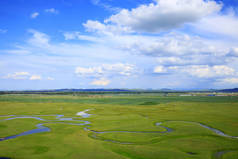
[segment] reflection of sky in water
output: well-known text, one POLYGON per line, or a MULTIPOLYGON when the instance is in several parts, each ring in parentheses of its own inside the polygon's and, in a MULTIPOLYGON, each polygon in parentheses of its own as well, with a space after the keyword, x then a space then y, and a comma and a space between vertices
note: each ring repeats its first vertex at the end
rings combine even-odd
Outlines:
MULTIPOLYGON (((46 132, 50 131, 50 128, 43 126, 43 124, 52 123, 61 123, 63 124, 87 126, 87 125, 91 123, 88 121, 79 120, 75 120, 71 117, 67 117, 63 118, 65 116, 63 115, 45 115, 25 116, 19 116, 11 117, 15 115, 7 115, 9 118, 2 120, 10 120, 22 118, 30 118, 43 121, 47 121, 47 123, 41 123, 36 125, 37 129, 30 130, 19 134, 2 138, 0 138, 0 141, 2 141, 15 138, 21 136, 23 136, 36 133, 46 132), (46 120, 39 117, 34 117, 37 116, 55 116, 56 118, 56 120, 46 120), (84 123, 75 123, 57 122, 58 121, 80 121, 84 123)), ((158 126, 162 127, 166 129, 166 131, 153 131, 149 132, 143 131, 101 131, 103 132, 91 130, 87 128, 84 128, 84 130, 87 130, 96 133, 106 133, 119 132, 124 133, 122 132, 133 133, 169 133, 173 131, 172 129, 165 126, 162 126, 163 122, 159 122, 154 124, 157 126, 158 126)), ((200 123, 199 122, 179 121, 173 121, 176 122, 182 122, 189 123, 198 124, 202 127, 206 128, 210 130, 218 135, 223 136, 230 138, 238 138, 238 137, 228 135, 223 132, 219 130, 200 123)), ((86 109, 86 110, 79 112, 75 115, 78 115, 84 118, 86 118, 90 116, 92 114, 85 113, 91 109, 86 109)))
MULTIPOLYGON (((35 119, 38 120, 42 121, 46 121, 50 123, 60 123, 72 125, 85 125, 90 124, 90 122, 81 120, 72 120, 74 119, 70 117, 68 118, 61 118, 65 116, 63 115, 35 115, 38 116, 56 116, 56 120, 46 120, 39 117, 31 116, 22 116, 8 115, 3 117, 11 117, 3 120, 10 120, 22 118, 22 119, 27 118, 35 119), (72 123, 58 122, 54 122, 57 121, 80 121, 85 123, 72 123), (13 117, 14 116, 16 117, 13 117)), ((44 123, 41 123, 36 125, 37 129, 30 130, 19 134, 2 138, 0 138, 0 141, 2 141, 15 138, 21 136, 29 135, 32 134, 37 133, 46 132, 50 131, 50 128, 43 126, 44 123)), ((86 110, 78 113, 82 113, 81 116, 85 118, 90 116, 90 114, 84 112, 89 111, 89 109, 86 110)))
POLYGON ((85 112, 90 111, 90 109, 87 109, 83 111, 77 113, 76 115, 78 115, 84 118, 90 117, 90 115, 92 115, 85 112))

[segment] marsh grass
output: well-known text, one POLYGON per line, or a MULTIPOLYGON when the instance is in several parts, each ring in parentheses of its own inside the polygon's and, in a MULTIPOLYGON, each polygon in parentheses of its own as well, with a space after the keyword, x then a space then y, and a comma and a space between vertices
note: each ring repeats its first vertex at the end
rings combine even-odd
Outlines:
MULTIPOLYGON (((238 151, 238 140, 220 136, 211 131, 196 124, 185 122, 187 121, 198 122, 220 130, 232 136, 238 136, 238 97, 191 97, 144 95, 96 96, 84 97, 67 95, 63 96, 29 95, 0 95, 0 115, 43 115, 62 114, 66 117, 71 117, 75 119, 81 119, 75 114, 86 109, 92 109, 88 112, 93 115, 89 118, 83 119, 91 122, 90 129, 100 131, 164 131, 164 128, 155 126, 155 122, 162 122, 162 125, 173 129, 173 132, 160 134, 156 133, 112 133, 96 134, 97 139, 92 137, 93 133, 89 131, 85 131, 83 126, 70 125, 59 123, 50 123, 44 124, 52 130, 50 131, 16 138, 0 142, 0 156, 8 157, 16 159, 74 159, 78 158, 87 159, 159 159, 209 159, 214 158, 214 153, 223 150, 234 150, 223 155, 222 158, 229 159, 237 158, 238 151), (134 144, 122 144, 105 141, 106 140, 114 140, 120 142, 130 142, 134 144)), ((36 124, 44 122, 33 119, 18 119, 3 121, 8 117, 0 117, 0 137, 14 135, 29 130, 34 129, 36 124)), ((54 120, 56 116, 42 116, 42 118, 49 120, 54 120)))

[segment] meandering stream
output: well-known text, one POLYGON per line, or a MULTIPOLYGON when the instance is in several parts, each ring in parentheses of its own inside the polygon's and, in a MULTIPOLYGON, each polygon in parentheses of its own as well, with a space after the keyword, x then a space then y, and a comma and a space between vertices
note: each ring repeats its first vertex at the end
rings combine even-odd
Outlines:
MULTIPOLYGON (((96 134, 111 133, 117 132, 122 133, 169 133, 174 131, 170 128, 165 126, 162 126, 163 122, 159 122, 155 123, 156 126, 161 127, 165 129, 164 131, 96 131, 89 128, 89 126, 90 122, 85 120, 81 120, 72 119, 76 117, 70 117, 64 118, 64 115, 38 115, 26 116, 20 115, 22 116, 12 115, 5 115, 1 116, 0 117, 7 117, 4 119, 0 119, 0 121, 9 120, 19 119, 26 118, 30 118, 42 121, 44 121, 44 123, 37 124, 36 126, 37 128, 32 130, 26 131, 19 134, 14 135, 1 138, 0 137, 0 141, 2 141, 16 138, 22 136, 24 136, 37 133, 48 132, 52 130, 48 127, 44 126, 44 124, 54 123, 61 124, 76 125, 81 126, 85 126, 84 129, 85 131, 89 131, 94 133, 93 138, 97 138, 96 134), (41 118, 43 116, 55 116, 55 120, 48 120, 41 118), (67 121, 78 121, 82 123, 71 123, 67 121)), ((177 122, 192 123, 208 129, 220 136, 238 139, 238 137, 229 135, 219 130, 198 122, 188 121, 166 121, 169 122, 177 122)), ((84 118, 88 118, 91 114, 85 113, 91 109, 88 109, 77 113, 76 115, 78 115, 84 118)), ((219 158, 226 153, 231 152, 228 150, 224 151, 220 151, 214 154, 215 158, 219 158)), ((111 140, 104 140, 106 139, 102 140, 105 141, 122 144, 132 144, 130 143, 125 143, 117 141, 111 140)))

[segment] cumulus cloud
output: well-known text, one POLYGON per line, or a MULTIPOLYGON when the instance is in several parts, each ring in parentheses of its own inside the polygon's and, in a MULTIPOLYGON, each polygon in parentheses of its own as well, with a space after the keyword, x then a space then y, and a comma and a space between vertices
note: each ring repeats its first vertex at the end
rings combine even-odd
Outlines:
POLYGON ((238 78, 226 78, 219 80, 219 82, 230 84, 238 84, 238 78))
POLYGON ((100 78, 102 79, 92 81, 90 84, 92 85, 99 86, 105 86, 109 84, 110 82, 110 80, 104 78, 100 78))
POLYGON ((45 9, 45 12, 49 13, 58 14, 60 12, 54 8, 49 8, 51 9, 45 9))
POLYGON ((56 80, 52 77, 47 77, 47 80, 56 80))
POLYGON ((31 73, 25 72, 16 72, 12 74, 9 74, 3 78, 10 79, 25 79, 29 78, 30 74, 31 73))
POLYGON ((166 73, 167 71, 167 69, 163 66, 157 66, 155 67, 153 72, 156 73, 166 73))
MULTIPOLYGON (((170 32, 159 36, 139 35, 130 35, 132 34, 126 35, 122 34, 118 35, 106 35, 98 36, 88 35, 83 38, 89 41, 96 42, 97 44, 104 45, 112 49, 119 49, 123 51, 126 51, 131 54, 138 54, 150 56, 165 57, 172 57, 176 56, 176 62, 184 62, 179 58, 183 57, 180 55, 185 55, 187 62, 191 61, 192 56, 198 55, 195 57, 201 59, 202 62, 206 59, 203 58, 207 57, 207 61, 211 61, 216 59, 207 56, 213 55, 214 56, 224 56, 229 52, 231 47, 236 45, 231 45, 218 40, 212 40, 193 35, 188 34, 179 32, 170 32)), ((78 39, 83 40, 82 35, 77 32, 75 33, 70 33, 64 34, 66 39, 78 39), (82 37, 77 37, 80 35, 82 37)), ((170 62, 175 62, 175 57, 174 59, 170 58, 170 62)))
POLYGON ((235 48, 231 48, 229 54, 228 52, 228 56, 233 56, 238 57, 238 48, 236 47, 237 48, 233 47, 235 48))
POLYGON ((222 65, 209 66, 207 65, 195 65, 193 66, 188 66, 181 68, 182 72, 185 72, 193 76, 201 78, 206 78, 219 77, 230 76, 235 75, 235 69, 232 68, 228 66, 222 65))
MULTIPOLYGON (((37 30, 29 30, 32 36, 22 49, 34 53, 34 57, 39 51, 43 58, 39 63, 37 58, 30 62, 29 66, 49 68, 48 66, 61 67, 57 70, 71 69, 82 79, 97 79, 91 82, 92 85, 105 86, 111 82, 113 84, 122 79, 132 81, 131 85, 127 84, 125 86, 141 84, 145 87, 149 86, 150 82, 154 80, 156 85, 159 76, 168 81, 167 76, 172 82, 179 77, 186 79, 190 79, 191 83, 199 81, 212 81, 223 78, 230 79, 237 75, 235 71, 236 67, 233 59, 237 58, 237 42, 226 41, 218 36, 216 39, 211 38, 208 33, 207 36, 199 37, 203 34, 191 34, 192 29, 186 26, 193 27, 198 30, 202 30, 207 23, 207 19, 211 18, 214 26, 216 22, 213 18, 217 17, 221 24, 222 15, 220 11, 222 5, 210 0, 157 0, 153 3, 146 5, 142 5, 136 8, 129 10, 125 9, 111 16, 103 22, 91 20, 86 21, 83 25, 89 33, 85 34, 82 32, 76 31, 62 32, 66 41, 56 42, 51 42, 50 36, 37 30), (138 74, 139 70, 145 70, 146 73, 136 79, 130 76, 138 74), (72 43, 68 40, 85 40, 87 41, 76 43, 72 43), (185 24, 186 28, 175 31, 174 29, 184 25, 185 24), (200 29, 196 24, 203 24, 200 29), (162 31, 167 32, 157 34, 162 31), (112 64, 102 64, 106 62, 112 64), (131 64, 136 62, 136 66, 131 64), (120 61, 124 63, 117 63, 120 61)), ((28 75, 28 79, 45 79, 35 75, 28 75)), ((231 19, 233 23, 235 18, 234 14, 231 19)), ((47 80, 54 80, 48 76, 47 80)), ((208 27, 213 26, 209 24, 208 27)), ((227 32, 230 30, 226 28, 227 32)), ((12 52, 18 53, 13 50, 12 52)))
POLYGON ((116 63, 118 64, 102 64, 101 66, 93 67, 78 67, 75 69, 75 73, 79 76, 97 77, 104 76, 118 75, 125 76, 129 76, 136 72, 136 67, 134 65, 130 64, 116 63))
POLYGON ((190 82, 193 82, 197 80, 201 80, 213 82, 218 85, 223 85, 228 83, 235 84, 237 73, 237 71, 233 68, 229 66, 225 65, 215 65, 211 66, 207 65, 197 65, 177 66, 164 66, 160 65, 160 66, 155 67, 153 72, 156 73, 158 73, 158 75, 161 73, 166 73, 166 75, 176 75, 181 77, 182 78, 187 77, 185 78, 190 78, 193 80, 190 82))
POLYGON ((132 31, 129 27, 125 26, 121 26, 108 24, 104 24, 98 21, 88 20, 87 22, 83 24, 83 25, 89 33, 90 32, 95 32, 99 34, 111 35, 118 34, 127 33, 131 33, 132 31))
MULTIPOLYGON (((197 54, 204 55, 210 54, 217 55, 224 55, 228 53, 230 46, 222 41, 216 40, 211 40, 197 36, 179 32, 170 32, 159 36, 141 35, 126 34, 112 35, 109 34, 100 36, 93 36, 87 35, 87 39, 92 41, 97 42, 101 45, 107 45, 107 47, 111 47, 114 49, 118 49, 132 53, 147 55, 152 56, 174 56, 189 55, 193 55, 197 54)), ((65 39, 76 39, 81 34, 77 33, 74 34, 70 33, 65 35, 65 39)))
POLYGON ((32 53, 28 50, 20 49, 14 49, 12 50, 2 50, 0 51, 6 53, 11 54, 27 54, 32 53))
POLYGON ((198 20, 205 16, 207 16, 211 14, 216 13, 222 8, 222 5, 215 2, 216 1, 210 0, 206 1, 202 0, 155 0, 155 3, 151 3, 147 5, 141 5, 138 7, 131 10, 126 9, 122 9, 119 13, 113 15, 109 18, 104 21, 106 25, 103 24, 96 21, 88 21, 85 26, 90 30, 105 30, 105 27, 112 28, 112 24, 120 28, 126 28, 126 30, 132 30, 138 32, 147 32, 154 33, 179 27, 185 23, 193 22, 198 20), (97 25, 89 25, 93 23, 97 25))
MULTIPOLYGON (((222 40, 214 40, 203 38, 199 36, 178 32, 170 32, 159 36, 141 35, 135 35, 131 34, 127 35, 122 34, 118 35, 103 35, 101 36, 87 35, 87 40, 94 42, 99 45, 103 45, 113 50, 115 49, 132 54, 143 55, 155 57, 160 65, 214 65, 218 64, 220 65, 225 63, 226 55, 233 50, 230 49, 236 45, 227 43, 222 40)), ((66 38, 69 39, 81 39, 76 36, 83 35, 78 33, 69 33, 66 38)))
POLYGON ((34 46, 41 47, 49 47, 49 45, 50 37, 46 34, 33 29, 31 29, 27 31, 32 34, 32 36, 28 41, 28 43, 34 46))
POLYGON ((122 49, 127 50, 130 52, 138 53, 151 56, 171 56, 192 55, 196 54, 205 55, 210 54, 223 55, 227 54, 229 50, 218 43, 214 43, 209 40, 202 38, 198 36, 194 36, 182 33, 171 32, 171 33, 166 34, 159 36, 155 36, 157 37, 134 35, 136 36, 124 36, 120 38, 116 37, 114 37, 114 41, 118 43, 118 47, 122 49))
POLYGON ((78 67, 75 69, 75 73, 80 76, 99 76, 103 74, 103 72, 102 67, 98 66, 100 67, 87 67, 89 68, 82 67, 78 67))
POLYGON ((66 32, 62 35, 64 35, 65 40, 71 40, 78 39, 78 36, 80 36, 80 32, 66 32))
POLYGON ((227 61, 232 59, 229 58, 229 56, 223 55, 216 55, 216 54, 211 52, 210 54, 198 54, 200 53, 194 54, 189 54, 185 56, 175 56, 177 55, 171 56, 167 56, 157 57, 156 60, 158 64, 158 65, 171 66, 178 66, 195 65, 222 65, 230 62, 227 61))
POLYGON ((39 15, 39 13, 37 12, 33 12, 35 13, 32 13, 30 17, 33 19, 37 18, 39 15))
POLYGON ((2 77, 6 79, 23 80, 40 80, 43 78, 39 75, 32 75, 28 72, 14 72, 16 73, 8 74, 9 75, 2 77))
POLYGON ((235 38, 237 39, 238 35, 238 19, 235 15, 231 14, 224 15, 218 14, 215 15, 206 17, 203 18, 199 21, 195 23, 190 24, 193 28, 195 30, 200 32, 204 32, 207 34, 213 34, 235 38), (225 24, 227 25, 224 25, 225 24))
POLYGON ((84 35, 80 34, 80 32, 75 31, 73 32, 64 32, 63 35, 66 41, 67 40, 83 40, 95 42, 100 42, 99 38, 91 36, 84 35))
POLYGON ((160 64, 167 65, 165 64, 169 65, 173 65, 184 64, 185 62, 186 61, 179 57, 169 56, 167 57, 161 57, 157 58, 157 62, 160 64))
POLYGON ((33 80, 41 80, 41 76, 39 75, 33 75, 28 79, 33 80))
MULTIPOLYGON (((174 31, 156 36, 151 36, 151 34, 133 34, 142 32, 157 33, 161 31, 175 29, 184 24, 194 27, 197 30, 203 30, 199 28, 202 23, 201 27, 205 29, 209 27, 210 31, 219 26, 221 31, 224 23, 230 24, 224 30, 230 31, 230 35, 237 31, 235 15, 222 15, 221 12, 222 4, 212 0, 207 1, 203 0, 155 0, 154 3, 142 5, 136 8, 130 10, 126 9, 121 10, 120 12, 111 16, 103 22, 89 20, 83 24, 87 31, 97 33, 96 36, 91 36, 105 41, 107 46, 112 47, 126 51, 132 54, 137 54, 157 57, 159 65, 225 65, 227 59, 226 55, 236 56, 235 50, 230 49, 236 46, 236 43, 228 42, 224 42, 224 39, 210 39, 206 37, 201 37, 195 34, 189 34, 174 31), (213 23, 211 25, 205 25, 204 21, 213 23), (209 18, 218 19, 209 21, 209 18), (216 25, 218 20, 220 25, 216 25)), ((102 41, 100 44, 104 44, 102 41)))
POLYGON ((104 2, 101 1, 103 0, 91 0, 91 3, 95 5, 103 8, 110 11, 117 12, 121 9, 118 7, 114 7, 104 2))

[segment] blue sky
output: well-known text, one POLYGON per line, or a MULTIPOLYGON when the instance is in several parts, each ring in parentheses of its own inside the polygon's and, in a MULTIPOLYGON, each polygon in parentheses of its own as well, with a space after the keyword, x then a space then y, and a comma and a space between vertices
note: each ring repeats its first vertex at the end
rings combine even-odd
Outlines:
POLYGON ((192 89, 227 88, 238 87, 238 0, 225 0, 221 1, 209 0, 125 0, 118 1, 114 0, 20 0, 5 0, 0 2, 0 90, 11 90, 73 88, 150 88, 192 89))

